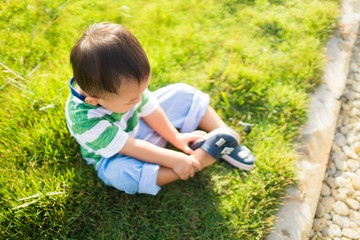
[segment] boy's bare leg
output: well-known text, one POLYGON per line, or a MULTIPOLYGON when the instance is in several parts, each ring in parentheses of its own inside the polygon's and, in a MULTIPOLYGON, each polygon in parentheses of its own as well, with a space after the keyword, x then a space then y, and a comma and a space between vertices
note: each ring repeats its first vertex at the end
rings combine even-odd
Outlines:
MULTIPOLYGON (((164 167, 161 166, 158 172, 157 181, 157 185, 160 186, 173 182, 179 179, 177 175, 172 169, 164 167)), ((193 157, 199 161, 201 165, 202 169, 207 167, 213 164, 216 160, 209 154, 202 149, 198 148, 200 149, 195 150, 193 154, 193 157)), ((194 168, 195 173, 199 169, 194 168)))
POLYGON ((213 108, 209 106, 204 116, 201 120, 199 124, 199 128, 207 132, 209 132, 217 128, 221 127, 225 127, 227 126, 218 115, 213 108))
MULTIPOLYGON (((227 127, 227 126, 218 115, 213 108, 209 106, 206 112, 201 120, 199 124, 199 128, 207 132, 211 132, 213 130, 217 128, 223 127, 227 127)), ((157 185, 160 186, 173 182, 179 179, 177 175, 172 169, 161 166, 158 172, 157 181, 157 185)), ((201 163, 202 169, 207 167, 211 165, 217 161, 209 154, 200 148, 195 150, 193 156, 201 163)), ((197 168, 193 170, 198 171, 197 168)))
POLYGON ((159 186, 162 186, 169 183, 173 182, 179 179, 179 178, 171 168, 167 168, 167 167, 160 166, 160 168, 158 172, 157 179, 157 183, 155 183, 159 186))

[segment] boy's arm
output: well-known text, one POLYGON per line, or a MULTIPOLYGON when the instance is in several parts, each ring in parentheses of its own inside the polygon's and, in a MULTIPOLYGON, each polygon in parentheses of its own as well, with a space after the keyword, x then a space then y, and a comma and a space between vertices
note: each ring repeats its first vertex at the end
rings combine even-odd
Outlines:
POLYGON ((147 124, 151 128, 155 131, 161 136, 173 145, 179 149, 183 150, 185 153, 190 154, 193 152, 188 145, 190 141, 191 142, 204 138, 204 132, 195 132, 187 134, 180 134, 177 129, 173 126, 160 106, 150 114, 142 118, 147 124))
POLYGON ((129 137, 124 147, 121 149, 120 154, 126 155, 145 162, 154 163, 164 167, 171 168, 181 179, 185 180, 189 178, 194 176, 194 166, 201 171, 201 166, 199 162, 192 157, 183 153, 159 147, 145 141, 129 137))

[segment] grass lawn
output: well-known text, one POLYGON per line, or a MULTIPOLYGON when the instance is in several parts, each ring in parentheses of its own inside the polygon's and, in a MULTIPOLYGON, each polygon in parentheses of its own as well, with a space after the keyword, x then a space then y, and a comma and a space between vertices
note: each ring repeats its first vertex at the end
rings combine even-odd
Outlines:
POLYGON ((161 0, 148 1, 112 0, 3 0, 0 4, 0 156, 2 164, 0 171, 0 239, 262 239, 269 233, 286 186, 296 181, 294 176, 295 142, 306 119, 306 107, 309 101, 309 95, 321 79, 321 73, 324 62, 324 47, 336 26, 336 19, 339 15, 339 2, 334 0, 161 0), (251 148, 258 159, 256 169, 250 172, 238 171, 221 162, 201 172, 188 181, 179 181, 165 186, 156 197, 145 195, 127 195, 103 184, 92 167, 85 164, 79 153, 79 148, 66 129, 64 105, 69 92, 68 81, 72 75, 69 59, 70 50, 85 28, 93 23, 103 21, 117 22, 124 25, 138 38, 148 55, 152 68, 151 90, 176 82, 186 82, 210 94, 212 100, 211 104, 227 123, 242 134, 242 142, 251 148), (238 124, 240 120, 254 124, 253 130, 248 136, 238 124))

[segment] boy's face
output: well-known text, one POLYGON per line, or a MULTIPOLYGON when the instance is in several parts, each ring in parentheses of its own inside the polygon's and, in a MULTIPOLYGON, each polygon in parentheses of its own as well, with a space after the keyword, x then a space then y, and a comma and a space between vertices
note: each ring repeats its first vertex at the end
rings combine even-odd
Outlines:
POLYGON ((134 106, 142 100, 141 94, 143 93, 148 86, 150 81, 151 75, 150 75, 148 79, 139 85, 136 83, 131 83, 126 86, 119 94, 110 94, 105 97, 107 98, 98 98, 98 104, 99 104, 109 110, 116 113, 123 113, 128 111, 134 106))

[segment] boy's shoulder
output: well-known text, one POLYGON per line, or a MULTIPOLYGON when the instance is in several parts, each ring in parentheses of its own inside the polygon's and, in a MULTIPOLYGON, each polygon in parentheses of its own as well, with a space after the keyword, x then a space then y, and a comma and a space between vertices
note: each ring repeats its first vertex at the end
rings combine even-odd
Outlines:
POLYGON ((97 121, 106 120, 110 122, 113 122, 121 120, 123 113, 115 113, 99 105, 98 106, 94 106, 86 103, 77 98, 77 97, 70 94, 69 98, 67 102, 66 110, 69 115, 74 123, 78 123, 78 122, 82 123, 88 121, 97 121))

